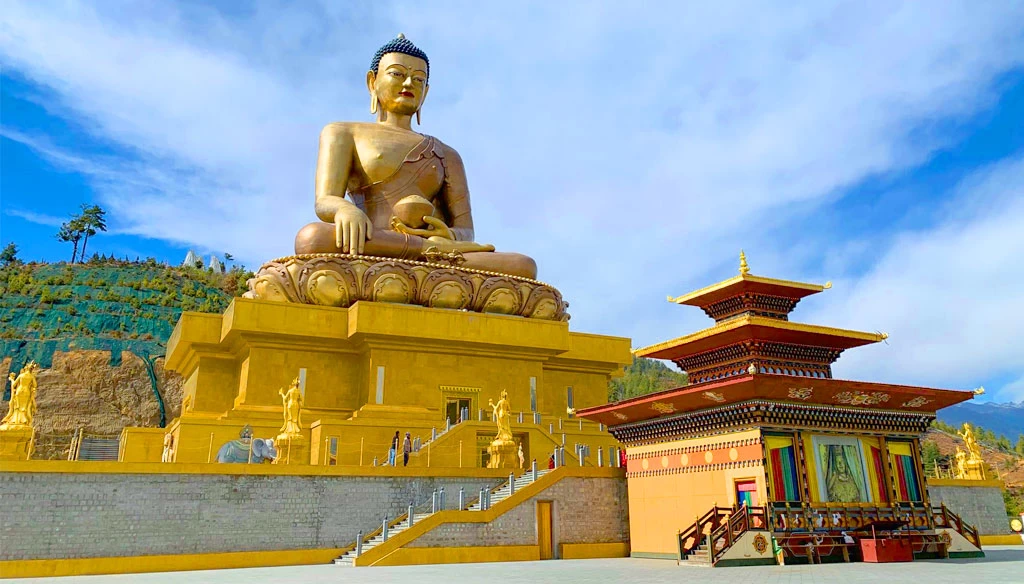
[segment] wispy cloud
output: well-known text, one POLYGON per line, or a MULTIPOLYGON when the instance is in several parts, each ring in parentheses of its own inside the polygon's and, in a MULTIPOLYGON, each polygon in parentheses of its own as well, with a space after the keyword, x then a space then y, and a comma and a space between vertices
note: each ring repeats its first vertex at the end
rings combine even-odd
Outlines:
POLYGON ((66 219, 62 218, 35 212, 9 208, 4 210, 4 214, 20 218, 33 223, 46 226, 60 226, 66 219))
MULTIPOLYGON (((827 241, 801 236, 799 226, 864 179, 904 172, 959 138, 947 122, 965 119, 994 102, 993 80, 1024 63, 1024 7, 1011 3, 936 2, 869 5, 820 1, 767 9, 755 2, 713 6, 679 2, 636 9, 625 3, 589 4, 587 10, 561 3, 523 6, 420 3, 260 3, 250 12, 229 15, 196 6, 8 2, 0 18, 0 52, 11 66, 58 97, 50 107, 77 121, 82 129, 121 146, 124 156, 83 168, 123 229, 136 234, 235 253, 251 265, 290 251, 293 233, 312 216, 312 178, 319 127, 331 120, 369 120, 363 76, 372 51, 400 30, 431 55, 432 86, 422 129, 457 147, 467 164, 480 240, 537 257, 543 277, 560 287, 572 304, 574 328, 632 336, 640 346, 706 325, 701 314, 666 312, 662 298, 709 283, 743 246, 758 258, 757 271, 775 276, 852 276, 849 265, 923 244, 926 232, 845 242, 839 233, 827 241)), ((906 307, 906 315, 865 311, 886 274, 901 278, 905 274, 880 262, 843 309, 869 318, 850 325, 892 329, 917 327, 934 316, 906 307)), ((987 225, 988 214, 959 217, 959 208, 936 220, 936 238, 987 225)), ((929 307, 943 314, 961 310, 962 302, 937 290, 929 307)), ((881 370, 846 357, 857 371, 898 376, 901 367, 881 370)), ((912 353, 902 363, 920 369, 945 358, 936 352, 931 361, 912 353)), ((995 278, 996 270, 976 261, 974 278, 995 278)), ((985 351, 973 344, 962 348, 966 360, 985 351)), ((901 280, 908 290, 938 284, 901 280)), ((1021 357, 1003 355, 1004 363, 1021 364, 1021 357)))

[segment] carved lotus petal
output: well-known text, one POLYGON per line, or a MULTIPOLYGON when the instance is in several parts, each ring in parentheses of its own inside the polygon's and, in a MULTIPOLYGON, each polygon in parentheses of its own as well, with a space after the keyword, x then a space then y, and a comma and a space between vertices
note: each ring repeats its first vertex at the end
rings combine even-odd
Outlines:
POLYGON ((337 271, 323 269, 315 271, 306 279, 306 293, 308 298, 318 305, 341 307, 347 307, 350 303, 351 294, 347 282, 337 271))
POLYGON ((256 298, 263 300, 282 302, 289 302, 290 300, 283 287, 272 275, 258 277, 250 280, 249 284, 251 290, 256 298))

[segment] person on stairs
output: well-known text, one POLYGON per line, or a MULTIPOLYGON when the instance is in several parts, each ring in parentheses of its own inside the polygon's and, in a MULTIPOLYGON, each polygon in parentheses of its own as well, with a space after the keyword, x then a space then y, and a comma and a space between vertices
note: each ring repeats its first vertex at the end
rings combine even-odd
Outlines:
POLYGON ((388 455, 388 464, 393 467, 396 465, 396 459, 397 451, 399 444, 400 436, 400 432, 396 431, 391 443, 388 455))

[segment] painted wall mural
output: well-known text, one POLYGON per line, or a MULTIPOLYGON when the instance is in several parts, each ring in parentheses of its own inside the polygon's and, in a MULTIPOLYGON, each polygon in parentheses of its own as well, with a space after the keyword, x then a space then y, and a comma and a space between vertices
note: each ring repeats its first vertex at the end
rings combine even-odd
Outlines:
POLYGON ((816 467, 819 495, 822 501, 840 503, 871 502, 873 498, 868 486, 867 469, 860 441, 856 439, 839 437, 815 436, 812 440, 816 457, 816 467))

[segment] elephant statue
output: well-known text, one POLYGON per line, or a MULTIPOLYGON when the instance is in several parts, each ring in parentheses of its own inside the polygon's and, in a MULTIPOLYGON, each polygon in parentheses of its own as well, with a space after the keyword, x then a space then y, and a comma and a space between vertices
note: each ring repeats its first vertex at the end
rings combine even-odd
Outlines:
POLYGON ((252 428, 247 425, 241 430, 239 439, 227 442, 218 450, 216 461, 220 463, 255 463, 272 462, 278 455, 273 439, 266 439, 252 438, 252 428))

